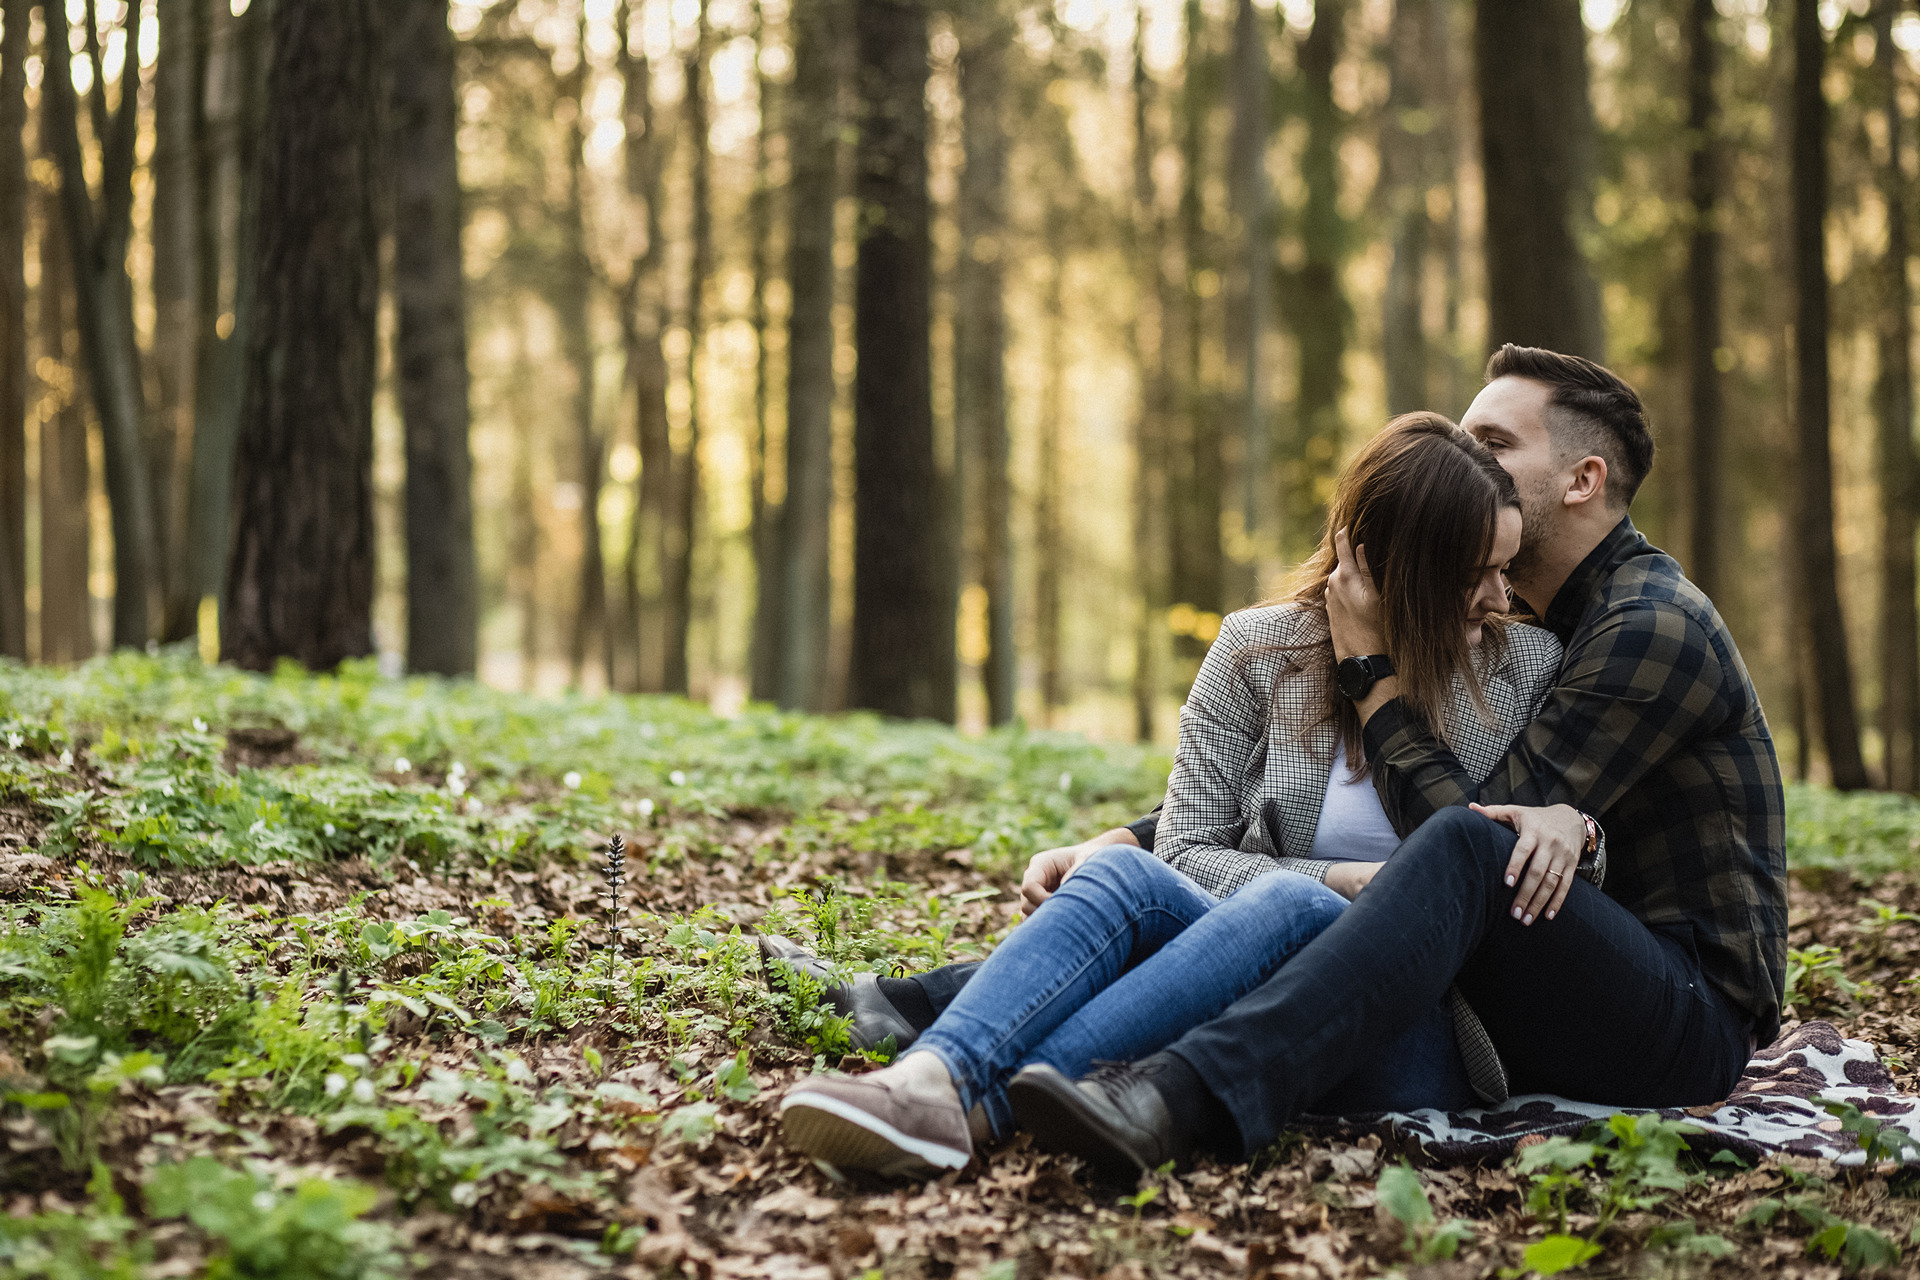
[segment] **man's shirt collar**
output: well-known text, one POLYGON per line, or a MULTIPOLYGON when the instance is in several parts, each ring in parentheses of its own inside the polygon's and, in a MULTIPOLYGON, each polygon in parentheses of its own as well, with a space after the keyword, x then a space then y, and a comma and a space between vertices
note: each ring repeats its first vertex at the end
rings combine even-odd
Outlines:
POLYGON ((1629 516, 1623 516, 1617 525, 1589 553, 1567 578, 1540 620, 1565 646, 1579 625, 1602 580, 1620 565, 1646 548, 1646 541, 1634 526, 1629 516))

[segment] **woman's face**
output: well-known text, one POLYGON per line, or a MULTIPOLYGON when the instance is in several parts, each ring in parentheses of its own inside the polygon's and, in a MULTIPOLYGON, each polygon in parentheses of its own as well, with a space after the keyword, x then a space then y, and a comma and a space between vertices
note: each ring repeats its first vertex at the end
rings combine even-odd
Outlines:
POLYGON ((1480 569, 1468 598, 1465 621, 1468 644, 1477 646, 1483 638, 1485 619, 1491 614, 1502 612, 1509 608, 1505 570, 1521 546, 1522 518, 1519 508, 1507 507, 1499 511, 1488 560, 1480 569))

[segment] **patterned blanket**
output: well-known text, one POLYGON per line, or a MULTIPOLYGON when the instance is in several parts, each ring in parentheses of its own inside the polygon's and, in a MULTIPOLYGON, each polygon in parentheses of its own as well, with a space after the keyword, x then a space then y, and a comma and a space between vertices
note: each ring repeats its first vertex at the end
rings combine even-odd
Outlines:
MULTIPOLYGON (((1845 1038, 1828 1022, 1804 1022, 1755 1055, 1729 1099, 1717 1105, 1660 1111, 1666 1118, 1689 1121, 1703 1131, 1688 1142, 1695 1151, 1731 1150, 1750 1160, 1769 1152, 1823 1157, 1844 1164, 1863 1164, 1864 1154, 1840 1123, 1811 1100, 1818 1096, 1843 1100, 1920 1140, 1920 1098, 1900 1094, 1869 1044, 1845 1038)), ((1390 1148, 1429 1163, 1450 1164, 1499 1159, 1550 1135, 1575 1135, 1594 1120, 1624 1109, 1572 1101, 1549 1094, 1516 1095, 1497 1107, 1450 1113, 1431 1110, 1309 1120, 1317 1131, 1349 1136, 1377 1132, 1390 1148)))

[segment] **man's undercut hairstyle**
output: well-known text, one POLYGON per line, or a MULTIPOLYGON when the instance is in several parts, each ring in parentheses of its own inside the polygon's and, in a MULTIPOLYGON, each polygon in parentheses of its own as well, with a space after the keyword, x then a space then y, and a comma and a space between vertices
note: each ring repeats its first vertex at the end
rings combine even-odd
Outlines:
POLYGON ((1587 456, 1600 456, 1607 464, 1608 505, 1625 510, 1652 466, 1655 449, 1641 400, 1630 385, 1609 370, 1586 358, 1508 343, 1489 358, 1485 373, 1488 383, 1503 377, 1516 377, 1544 383, 1551 389, 1547 426, 1559 461, 1568 462, 1587 456))

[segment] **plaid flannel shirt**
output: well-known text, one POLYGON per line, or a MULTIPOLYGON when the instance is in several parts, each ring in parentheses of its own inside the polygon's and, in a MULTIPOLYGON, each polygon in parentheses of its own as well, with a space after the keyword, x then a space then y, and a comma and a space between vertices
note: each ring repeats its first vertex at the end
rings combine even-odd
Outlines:
POLYGON ((1783 789, 1773 742, 1746 668, 1719 614, 1673 559, 1649 544, 1625 517, 1571 574, 1542 619, 1567 649, 1559 677, 1543 707, 1484 781, 1475 782, 1449 750, 1394 701, 1370 718, 1364 735, 1375 784, 1390 820, 1404 836, 1441 808, 1475 801, 1540 806, 1565 803, 1597 816, 1607 830, 1608 866, 1604 891, 1650 927, 1696 952, 1706 977, 1751 1018, 1760 1044, 1777 1033, 1783 993, 1787 923, 1783 789))

